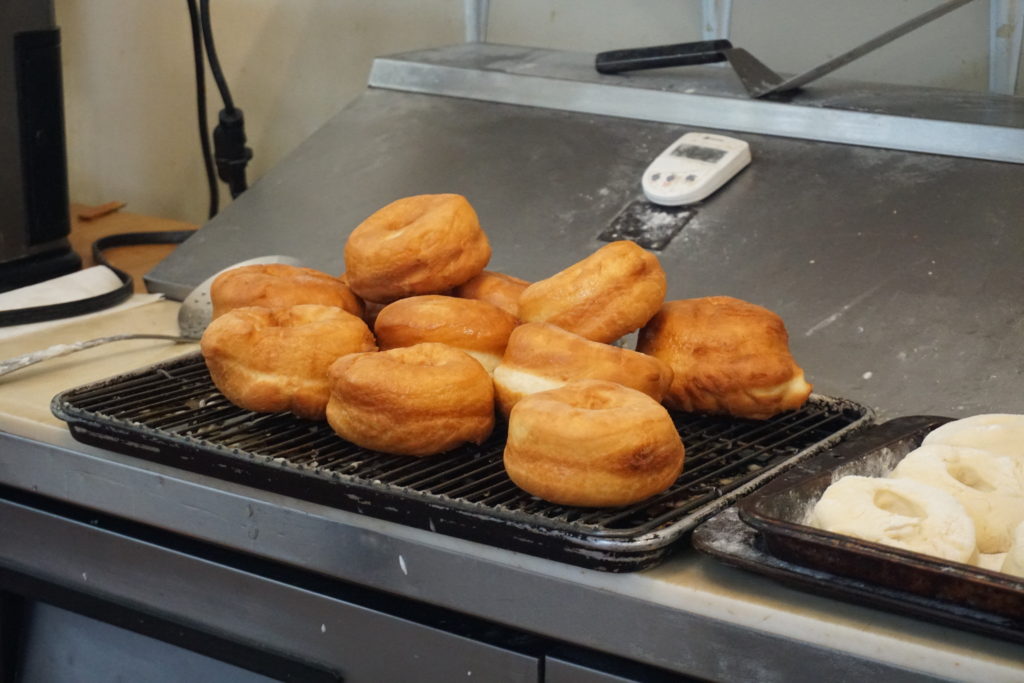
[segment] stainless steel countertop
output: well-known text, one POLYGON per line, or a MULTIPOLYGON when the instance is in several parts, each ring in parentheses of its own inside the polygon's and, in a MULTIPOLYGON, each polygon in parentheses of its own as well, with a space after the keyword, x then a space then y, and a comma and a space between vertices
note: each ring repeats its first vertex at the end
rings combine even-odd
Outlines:
MULTIPOLYGON (((717 680, 802 681, 811 670, 825 680, 878 678, 885 681, 960 680, 1014 681, 1024 673, 1019 645, 787 588, 763 577, 726 567, 684 545, 658 568, 629 574, 606 574, 427 532, 160 465, 74 442, 64 424, 48 412, 50 398, 61 390, 171 357, 184 349, 155 341, 136 341, 117 353, 97 348, 25 369, 0 381, 0 483, 249 554, 652 665, 717 680)), ((0 565, 24 570, 91 595, 111 595, 171 619, 200 623, 246 642, 269 642, 302 660, 343 664, 342 608, 329 598, 282 585, 267 585, 226 609, 224 591, 253 581, 177 553, 170 564, 149 548, 120 559, 87 523, 74 535, 48 524, 30 524, 31 517, 15 506, 0 503, 0 565)), ((155 332, 175 326, 176 305, 159 302, 141 308, 0 344, 0 356, 141 325, 155 332)))
MULTIPOLYGON (((988 411, 1024 412, 1020 359, 1024 344, 1024 269, 1020 268, 1024 252, 1024 165, 744 133, 752 147, 753 163, 719 192, 697 206, 697 215, 659 255, 669 277, 669 299, 726 293, 776 310, 787 323, 795 355, 820 393, 846 397, 873 407, 882 418, 921 413, 961 416, 988 411)), ((689 126, 370 88, 147 276, 150 287, 179 296, 211 273, 239 259, 272 253, 290 254, 328 272, 343 272, 342 248, 347 235, 363 218, 395 198, 418 193, 460 192, 475 205, 495 250, 489 267, 532 280, 547 277, 601 247, 597 236, 627 203, 641 197, 638 177, 649 161, 689 126)))

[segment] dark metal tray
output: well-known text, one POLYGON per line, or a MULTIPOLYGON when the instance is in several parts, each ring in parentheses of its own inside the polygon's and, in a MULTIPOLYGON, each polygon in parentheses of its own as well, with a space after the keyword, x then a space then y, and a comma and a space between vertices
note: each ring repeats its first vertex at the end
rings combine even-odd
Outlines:
POLYGON ((701 525, 693 534, 694 547, 729 564, 762 573, 809 590, 1024 643, 1024 580, 1002 573, 931 557, 816 529, 803 524, 806 512, 830 483, 841 476, 852 474, 876 476, 890 470, 932 430, 950 418, 918 416, 899 418, 864 430, 856 437, 810 459, 736 504, 734 508, 701 525))
POLYGON ((501 424, 484 444, 467 446, 429 458, 394 456, 364 450, 338 437, 326 424, 304 421, 287 414, 257 414, 232 406, 214 387, 201 357, 193 354, 61 393, 52 400, 52 413, 66 421, 76 440, 167 465, 338 508, 585 567, 616 572, 633 571, 657 565, 699 523, 782 472, 872 422, 869 409, 847 400, 813 396, 804 408, 763 422, 684 414, 673 415, 687 449, 685 472, 669 490, 640 503, 620 509, 585 509, 553 505, 524 493, 506 476, 502 462, 505 434, 501 424))

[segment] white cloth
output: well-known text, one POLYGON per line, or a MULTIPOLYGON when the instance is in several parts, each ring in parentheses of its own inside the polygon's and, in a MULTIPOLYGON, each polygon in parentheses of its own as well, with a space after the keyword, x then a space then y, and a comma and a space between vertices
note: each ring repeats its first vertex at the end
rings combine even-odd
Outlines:
MULTIPOLYGON (((95 266, 42 282, 6 292, 0 293, 0 310, 9 310, 78 300, 112 291, 121 285, 120 279, 107 266, 95 266)), ((143 305, 163 298, 160 294, 138 294, 130 297, 119 305, 95 312, 58 320, 5 327, 0 327, 0 340, 5 340, 50 327, 55 327, 71 321, 77 321, 143 305)))

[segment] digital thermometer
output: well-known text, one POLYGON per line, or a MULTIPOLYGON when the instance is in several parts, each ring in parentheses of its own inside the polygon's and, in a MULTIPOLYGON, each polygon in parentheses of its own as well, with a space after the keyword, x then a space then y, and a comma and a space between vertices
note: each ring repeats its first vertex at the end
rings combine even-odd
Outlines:
POLYGON ((751 162, 750 146, 745 141, 720 135, 691 132, 682 136, 660 154, 643 173, 642 186, 645 196, 653 203, 666 206, 680 206, 700 201, 714 192, 751 162))

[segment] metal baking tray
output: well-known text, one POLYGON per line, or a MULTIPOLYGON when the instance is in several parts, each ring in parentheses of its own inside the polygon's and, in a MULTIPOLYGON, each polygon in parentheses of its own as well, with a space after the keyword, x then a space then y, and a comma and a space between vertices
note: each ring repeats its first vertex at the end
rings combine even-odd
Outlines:
POLYGON ((693 546, 727 563, 762 573, 809 590, 1024 643, 1024 579, 997 572, 869 542, 804 525, 805 514, 831 482, 845 475, 877 476, 890 470, 908 453, 919 445, 926 434, 950 418, 914 415, 873 426, 849 440, 810 459, 739 502, 728 514, 720 514, 693 532, 693 546))
POLYGON ((505 436, 502 424, 482 446, 470 445, 427 458, 388 455, 365 450, 339 438, 327 424, 301 420, 287 414, 255 414, 232 405, 215 388, 200 354, 193 354, 58 394, 51 403, 53 414, 67 422, 74 439, 163 464, 338 508, 589 568, 615 572, 635 571, 656 565, 701 522, 780 473, 870 423, 873 416, 868 408, 850 401, 814 395, 803 408, 765 421, 741 420, 679 413, 673 416, 688 450, 683 475, 666 491, 636 505, 613 509, 587 509, 553 505, 523 492, 508 479, 502 463, 505 436))

